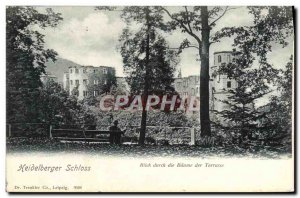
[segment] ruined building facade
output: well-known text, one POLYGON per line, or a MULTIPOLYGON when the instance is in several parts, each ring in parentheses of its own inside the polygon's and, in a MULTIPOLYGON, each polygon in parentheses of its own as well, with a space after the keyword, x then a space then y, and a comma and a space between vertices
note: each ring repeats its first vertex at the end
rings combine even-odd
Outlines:
MULTIPOLYGON (((88 93, 88 85, 93 84, 91 85, 100 86, 104 85, 108 82, 106 77, 110 74, 115 75, 115 70, 113 67, 103 66, 96 67, 92 66, 73 66, 69 67, 69 71, 64 73, 63 83, 64 89, 68 91, 71 96, 73 89, 78 89, 77 94, 79 101, 85 97, 89 94, 96 96, 100 95, 96 90, 92 92, 88 93), (101 79, 92 77, 96 74, 101 76, 101 79)), ((217 119, 217 116, 212 112, 217 111, 222 111, 229 108, 228 105, 221 101, 227 99, 229 95, 229 90, 237 88, 237 83, 234 79, 229 79, 227 75, 212 75, 217 72, 222 64, 227 64, 231 62, 233 58, 231 51, 221 51, 214 53, 214 59, 213 64, 210 68, 210 102, 211 118, 213 121, 217 119)), ((200 75, 193 75, 186 77, 182 77, 180 71, 178 77, 174 79, 174 87, 176 92, 182 97, 195 96, 199 98, 200 96, 200 75)), ((130 89, 124 77, 116 77, 116 79, 118 86, 125 90, 125 93, 130 93, 130 89)))
POLYGON ((70 68, 69 66, 69 71, 64 73, 63 80, 63 85, 65 90, 69 92, 70 95, 75 93, 77 96, 79 100, 85 99, 83 98, 89 95, 87 94, 93 94, 93 95, 98 97, 99 93, 96 89, 90 93, 88 89, 88 85, 104 85, 106 84, 108 79, 106 78, 110 75, 115 75, 115 68, 106 66, 101 66, 97 67, 91 66, 71 66, 70 68), (101 78, 98 77, 100 76, 101 78))
MULTIPOLYGON (((230 89, 235 89, 237 85, 236 81, 232 79, 229 79, 227 75, 212 75, 218 71, 221 65, 230 63, 233 58, 231 51, 221 51, 214 53, 214 62, 212 66, 210 66, 210 91, 209 89, 210 97, 210 101, 211 119, 213 120, 217 119, 213 112, 215 111, 222 111, 229 108, 227 104, 221 101, 228 99, 230 89)), ((182 77, 180 71, 177 79, 175 79, 174 84, 175 89, 181 97, 186 96, 193 96, 200 97, 200 75, 194 75, 186 77, 182 77)))

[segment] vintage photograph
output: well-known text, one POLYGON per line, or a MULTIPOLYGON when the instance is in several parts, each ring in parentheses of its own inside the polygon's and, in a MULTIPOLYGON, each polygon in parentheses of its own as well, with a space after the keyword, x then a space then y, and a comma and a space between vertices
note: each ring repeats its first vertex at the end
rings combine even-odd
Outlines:
POLYGON ((56 6, 6 6, 6 184, 7 192, 294 192, 294 186, 294 51, 295 45, 294 8, 287 6, 56 6), (219 178, 217 183, 212 186, 212 178, 219 178), (205 185, 200 185, 210 175, 205 185), (260 175, 262 180, 253 182, 260 175), (191 177, 187 182, 182 178, 191 177), (226 181, 222 177, 233 178, 226 181))

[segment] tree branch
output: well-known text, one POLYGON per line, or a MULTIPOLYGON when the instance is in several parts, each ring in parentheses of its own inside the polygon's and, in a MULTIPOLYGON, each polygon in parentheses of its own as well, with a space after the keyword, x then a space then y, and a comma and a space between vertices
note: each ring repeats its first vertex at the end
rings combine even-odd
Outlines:
POLYGON ((183 6, 185 7, 185 9, 188 19, 188 24, 187 22, 190 32, 192 33, 193 32, 190 25, 189 13, 188 12, 187 6, 183 6))
POLYGON ((199 45, 199 46, 201 45, 201 41, 199 37, 188 29, 184 24, 183 22, 176 18, 172 16, 172 15, 168 10, 163 7, 161 7, 163 11, 165 11, 170 18, 174 20, 178 23, 179 23, 182 28, 189 34, 193 37, 195 38, 199 45))
MULTIPOLYGON (((199 47, 195 45, 188 45, 190 46, 186 46, 183 48, 180 49, 193 48, 199 49, 199 47)), ((172 50, 179 49, 181 48, 180 47, 176 48, 168 48, 170 49, 174 49, 172 50)))
POLYGON ((208 25, 211 26, 213 25, 225 15, 227 11, 235 9, 238 9, 240 7, 235 7, 229 8, 229 6, 226 6, 226 7, 223 13, 217 18, 212 22, 208 25))
POLYGON ((209 46, 210 45, 218 42, 216 41, 213 41, 209 42, 209 46))

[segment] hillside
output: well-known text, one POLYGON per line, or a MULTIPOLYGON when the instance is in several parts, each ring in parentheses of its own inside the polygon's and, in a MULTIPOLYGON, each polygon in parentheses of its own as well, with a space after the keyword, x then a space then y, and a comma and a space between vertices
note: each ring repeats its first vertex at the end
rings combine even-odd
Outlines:
POLYGON ((51 61, 48 61, 46 64, 46 72, 54 75, 57 76, 58 82, 63 82, 63 74, 68 71, 69 66, 80 66, 80 65, 69 60, 61 58, 58 57, 56 61, 55 62, 51 61))

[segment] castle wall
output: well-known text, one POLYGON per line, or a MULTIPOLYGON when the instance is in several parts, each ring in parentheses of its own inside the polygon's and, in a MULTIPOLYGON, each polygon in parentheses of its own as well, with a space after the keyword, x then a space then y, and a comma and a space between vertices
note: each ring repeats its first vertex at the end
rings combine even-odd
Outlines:
POLYGON ((93 84, 104 83, 104 78, 102 83, 98 81, 100 80, 94 81, 93 74, 99 73, 104 75, 102 76, 105 77, 108 73, 112 73, 115 74, 115 69, 111 67, 102 66, 98 67, 88 66, 83 66, 79 67, 74 66, 70 67, 69 68, 68 77, 66 73, 64 80, 64 86, 71 96, 73 90, 76 88, 78 89, 78 99, 81 100, 88 95, 88 88, 87 86, 91 83, 93 84))
POLYGON ((179 93, 180 96, 195 96, 200 97, 200 76, 187 76, 189 77, 180 78, 176 78, 174 81, 174 86, 175 90, 179 93))
MULTIPOLYGON (((230 108, 230 106, 222 101, 228 100, 229 95, 229 90, 237 88, 237 83, 235 80, 227 78, 227 75, 216 75, 216 73, 219 69, 222 64, 227 64, 231 62, 233 57, 231 51, 223 51, 221 52, 214 52, 214 64, 210 68, 210 89, 209 91, 211 118, 212 121, 217 121, 221 123, 226 123, 220 116, 216 115, 215 111, 223 111, 230 108)), ((181 97, 186 96, 195 96, 200 97, 200 75, 197 76, 179 77, 175 79, 174 83, 174 87, 181 97)))

